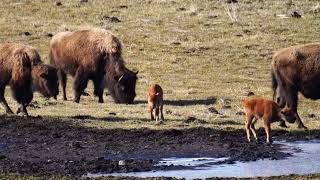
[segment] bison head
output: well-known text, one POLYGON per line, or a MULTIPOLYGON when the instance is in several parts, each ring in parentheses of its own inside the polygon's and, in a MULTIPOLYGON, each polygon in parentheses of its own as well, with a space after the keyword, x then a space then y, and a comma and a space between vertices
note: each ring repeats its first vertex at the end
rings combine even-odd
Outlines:
POLYGON ((296 119, 295 113, 290 109, 286 107, 284 108, 280 111, 280 115, 281 119, 282 119, 290 123, 294 123, 296 119))
POLYGON ((107 80, 107 85, 109 92, 113 98, 115 102, 116 103, 133 104, 134 99, 136 95, 135 89, 137 78, 137 73, 139 72, 133 72, 127 69, 126 69, 121 76, 116 76, 112 79, 107 80))
POLYGON ((34 91, 38 91, 39 92, 44 96, 48 98, 50 97, 54 97, 56 99, 59 92, 58 86, 59 86, 57 73, 57 69, 51 66, 43 64, 38 64, 32 68, 32 73, 33 89, 34 91))

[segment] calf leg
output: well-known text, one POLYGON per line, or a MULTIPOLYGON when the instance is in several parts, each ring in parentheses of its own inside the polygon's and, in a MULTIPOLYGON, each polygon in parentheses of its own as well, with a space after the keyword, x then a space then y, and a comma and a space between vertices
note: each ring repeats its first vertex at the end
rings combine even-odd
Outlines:
POLYGON ((67 75, 66 77, 66 75, 62 70, 58 70, 58 75, 60 83, 62 88, 63 94, 63 100, 67 100, 66 93, 67 75))
POLYGON ((270 140, 271 136, 271 128, 269 120, 267 117, 265 117, 263 118, 264 122, 264 127, 266 134, 266 142, 269 143, 271 142, 271 138, 270 140))
POLYGON ((256 141, 258 140, 255 128, 255 124, 257 120, 257 118, 253 118, 253 120, 251 124, 250 129, 252 133, 253 134, 256 141))
POLYGON ((163 109, 163 105, 160 106, 161 120, 164 121, 163 109))
POLYGON ((245 127, 248 141, 251 142, 250 135, 250 130, 251 122, 253 118, 253 116, 251 115, 246 115, 246 120, 245 127))
POLYGON ((74 83, 75 96, 74 101, 77 103, 79 103, 80 99, 80 97, 84 91, 84 90, 87 86, 88 80, 88 78, 82 67, 79 67, 76 72, 74 83))
POLYGON ((4 108, 7 114, 13 114, 13 112, 8 105, 4 97, 4 92, 5 88, 0 88, 0 102, 4 108))
POLYGON ((156 122, 160 121, 159 120, 159 107, 158 105, 155 109, 156 122))
POLYGON ((151 118, 151 120, 154 120, 153 109, 153 107, 151 106, 149 106, 149 111, 151 118))

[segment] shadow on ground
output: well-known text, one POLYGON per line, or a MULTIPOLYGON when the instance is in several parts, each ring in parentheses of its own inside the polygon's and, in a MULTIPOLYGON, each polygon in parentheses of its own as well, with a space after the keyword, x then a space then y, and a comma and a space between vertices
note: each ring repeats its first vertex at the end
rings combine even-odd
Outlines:
MULTIPOLYGON (((180 100, 164 100, 164 104, 167 105, 179 106, 183 106, 200 105, 210 105, 215 104, 216 100, 216 98, 214 97, 209 97, 205 99, 196 99, 180 100)), ((141 100, 138 100, 134 101, 134 104, 147 104, 147 101, 141 100)))

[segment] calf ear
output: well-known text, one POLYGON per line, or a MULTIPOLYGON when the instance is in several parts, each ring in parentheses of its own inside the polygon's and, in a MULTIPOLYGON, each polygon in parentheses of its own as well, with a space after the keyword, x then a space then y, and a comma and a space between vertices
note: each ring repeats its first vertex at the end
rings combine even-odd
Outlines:
POLYGON ((49 78, 47 77, 49 76, 45 73, 41 73, 43 74, 40 74, 40 78, 41 77, 45 79, 49 78))

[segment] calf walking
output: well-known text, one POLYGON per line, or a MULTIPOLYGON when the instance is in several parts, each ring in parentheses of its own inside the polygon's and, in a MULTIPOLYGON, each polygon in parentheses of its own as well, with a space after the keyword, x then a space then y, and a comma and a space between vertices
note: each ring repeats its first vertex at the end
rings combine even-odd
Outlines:
POLYGON ((156 122, 158 122, 159 118, 159 111, 161 114, 161 121, 164 121, 163 110, 163 91, 161 87, 157 84, 153 84, 149 86, 147 100, 148 98, 148 104, 149 110, 151 117, 152 120, 154 120, 154 113, 156 117, 156 122))

